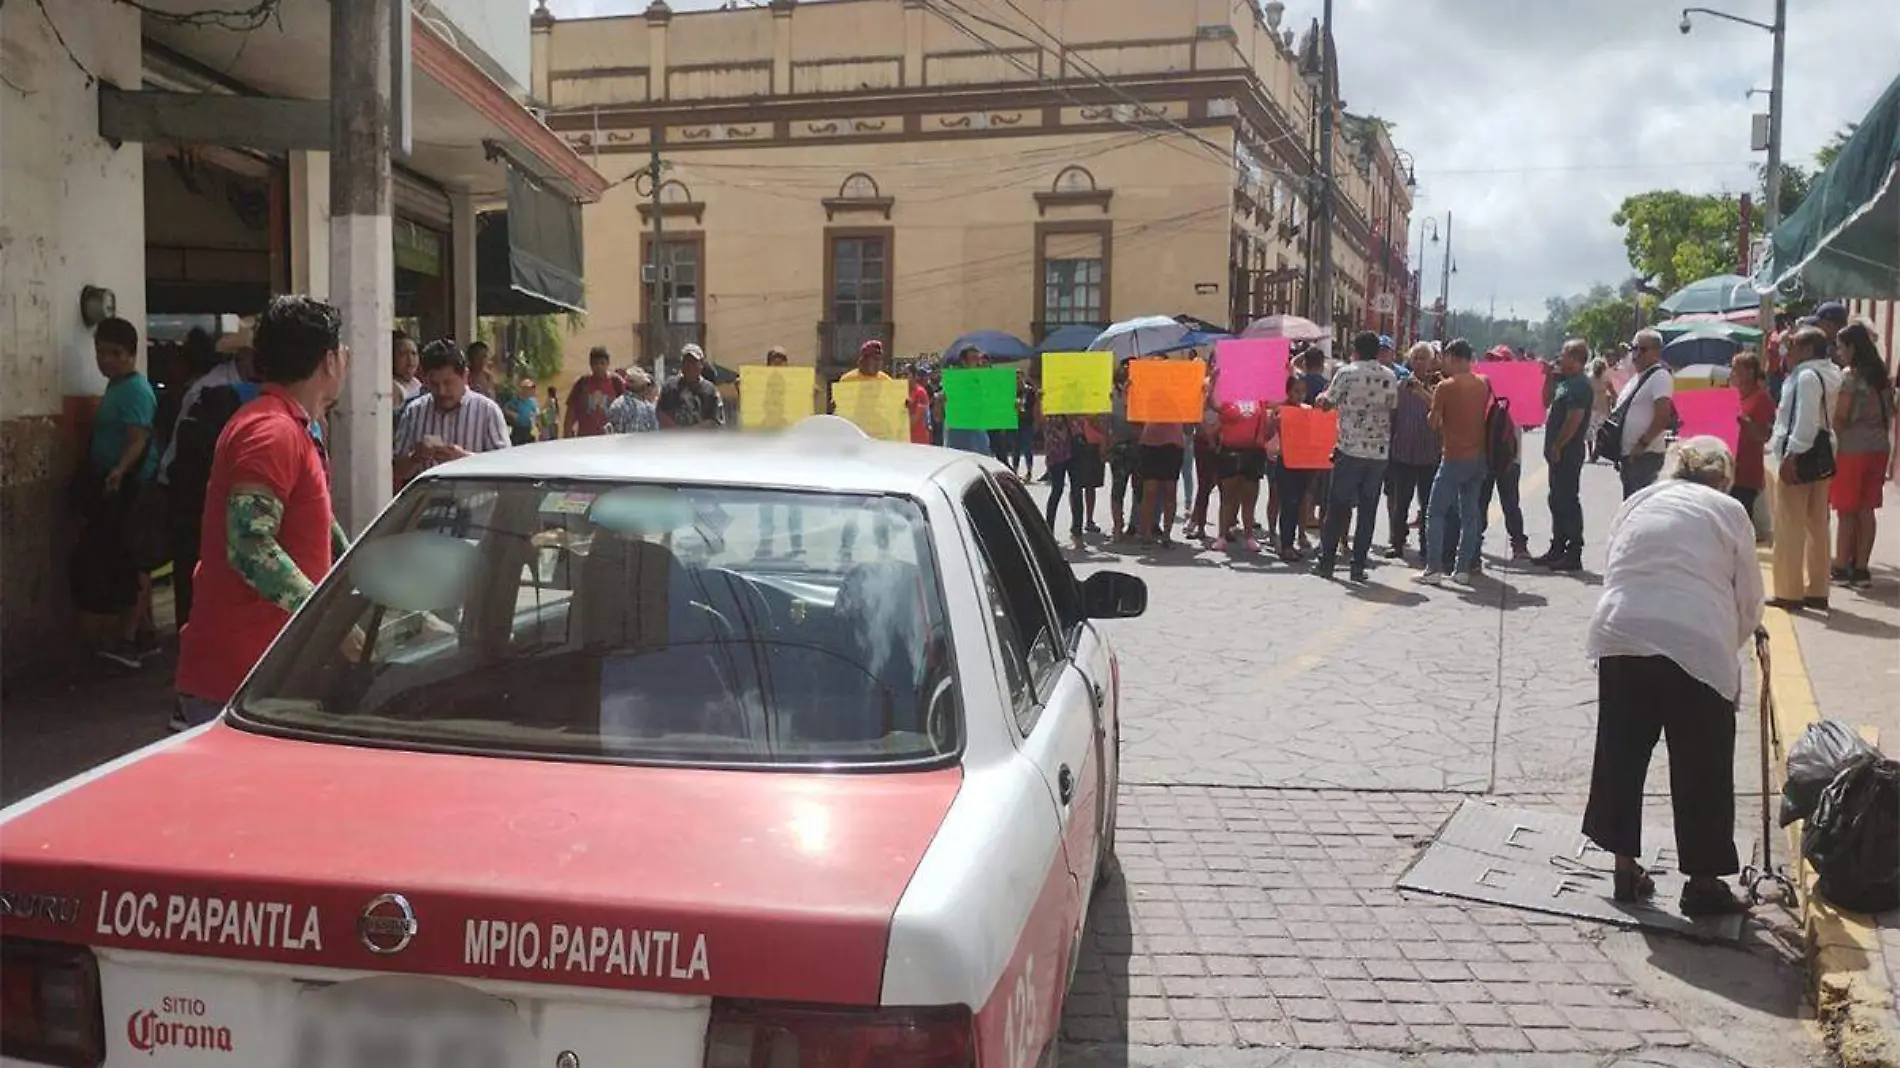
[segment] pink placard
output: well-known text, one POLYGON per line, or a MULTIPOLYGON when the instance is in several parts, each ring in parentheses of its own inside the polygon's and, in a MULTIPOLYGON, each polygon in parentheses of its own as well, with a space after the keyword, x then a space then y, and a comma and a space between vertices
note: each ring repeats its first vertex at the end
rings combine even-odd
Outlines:
POLYGON ((1542 426, 1545 420, 1545 408, 1543 400, 1543 388, 1545 380, 1545 364, 1534 361, 1510 362, 1479 362, 1472 367, 1475 373, 1490 380, 1494 393, 1509 400, 1513 418, 1520 427, 1542 426))
POLYGON ((1740 403, 1738 392, 1731 387, 1675 393, 1671 399, 1679 418, 1678 437, 1685 438, 1700 435, 1712 435, 1724 441, 1733 453, 1738 447, 1740 403))
POLYGON ((1283 402, 1286 398, 1286 381, 1290 359, 1290 342, 1284 338, 1221 341, 1216 344, 1216 369, 1215 399, 1219 402, 1252 401, 1283 402))

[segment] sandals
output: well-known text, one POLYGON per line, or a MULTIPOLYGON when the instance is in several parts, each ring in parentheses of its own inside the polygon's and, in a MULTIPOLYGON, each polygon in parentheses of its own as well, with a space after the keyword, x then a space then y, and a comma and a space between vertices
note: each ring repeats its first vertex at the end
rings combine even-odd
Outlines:
POLYGON ((1618 869, 1613 872, 1613 900, 1622 903, 1633 903, 1645 900, 1653 896, 1655 889, 1654 881, 1646 870, 1637 867, 1632 869, 1618 869))

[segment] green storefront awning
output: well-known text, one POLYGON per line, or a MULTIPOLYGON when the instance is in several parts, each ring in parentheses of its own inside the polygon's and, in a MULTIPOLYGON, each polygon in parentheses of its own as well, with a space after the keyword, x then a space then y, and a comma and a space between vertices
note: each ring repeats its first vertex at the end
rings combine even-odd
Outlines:
POLYGON ((1844 145, 1835 161, 1816 179, 1807 198, 1773 233, 1769 258, 1753 280, 1759 288, 1771 286, 1817 298, 1900 298, 1900 80, 1897 76, 1844 145))
POLYGON ((508 167, 508 209, 480 215, 476 245, 478 314, 484 316, 538 315, 585 311, 580 207, 574 201, 518 172, 512 165, 508 167))

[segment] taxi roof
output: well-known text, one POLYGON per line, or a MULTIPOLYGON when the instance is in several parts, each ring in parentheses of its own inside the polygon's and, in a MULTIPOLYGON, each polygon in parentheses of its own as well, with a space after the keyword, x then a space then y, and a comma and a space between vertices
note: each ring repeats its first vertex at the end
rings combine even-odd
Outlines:
POLYGON ((961 468, 966 477, 949 479, 959 483, 974 475, 986 458, 933 446, 873 440, 849 423, 834 416, 813 416, 783 432, 747 432, 672 430, 652 433, 603 435, 524 445, 479 454, 430 469, 417 480, 466 478, 565 478, 642 481, 914 495, 961 468))

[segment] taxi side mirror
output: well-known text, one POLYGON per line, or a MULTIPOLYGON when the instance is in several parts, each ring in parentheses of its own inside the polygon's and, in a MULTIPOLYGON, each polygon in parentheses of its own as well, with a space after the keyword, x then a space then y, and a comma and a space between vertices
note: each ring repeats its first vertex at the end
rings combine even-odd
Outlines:
POLYGON ((1131 618, 1141 616, 1147 608, 1148 595, 1145 582, 1136 576, 1114 571, 1099 571, 1089 575, 1082 585, 1083 605, 1088 618, 1100 619, 1131 618))

